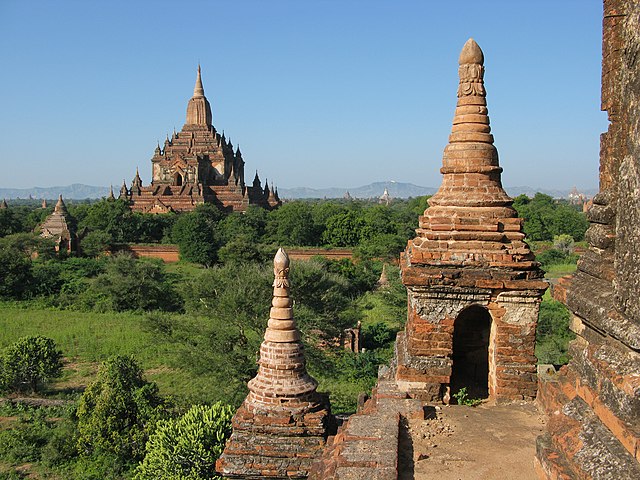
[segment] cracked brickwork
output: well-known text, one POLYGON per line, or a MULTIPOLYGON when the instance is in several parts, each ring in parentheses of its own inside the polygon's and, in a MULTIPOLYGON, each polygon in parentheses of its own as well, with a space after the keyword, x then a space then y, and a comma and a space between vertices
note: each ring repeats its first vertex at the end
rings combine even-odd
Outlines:
POLYGON ((547 433, 538 438, 536 465, 540 479, 640 479, 640 295, 640 2, 636 0, 604 0, 602 80, 602 109, 608 112, 609 130, 601 136, 600 171, 600 190, 587 214, 590 224, 586 237, 589 247, 579 262, 576 274, 563 284, 563 295, 573 315, 571 327, 578 337, 570 345, 571 361, 556 374, 541 377, 538 401, 549 417, 547 433))

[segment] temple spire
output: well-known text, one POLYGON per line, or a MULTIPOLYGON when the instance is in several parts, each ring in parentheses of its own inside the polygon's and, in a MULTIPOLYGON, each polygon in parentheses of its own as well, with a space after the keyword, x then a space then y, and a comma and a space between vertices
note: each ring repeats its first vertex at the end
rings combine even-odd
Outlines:
POLYGON ((204 97, 204 90, 201 77, 201 68, 198 64, 196 83, 195 84, 193 97, 204 97))
POLYGON ((60 194, 57 202, 54 208, 54 212, 56 213, 65 214, 66 216, 67 212, 66 206, 63 200, 62 194, 60 194))
POLYGON ((210 104, 204 94, 204 90, 202 82, 200 65, 198 65, 197 76, 193 96, 189 101, 187 109, 186 125, 194 125, 203 126, 209 128, 212 126, 212 117, 210 104))
MULTIPOLYGON (((444 176, 438 192, 428 202, 431 207, 453 208, 460 207, 490 207, 501 209, 509 207, 512 201, 502 187, 500 175, 502 171, 498 161, 498 154, 491 131, 484 84, 484 55, 477 43, 471 37, 463 47, 459 57, 459 84, 457 92, 457 102, 449 142, 444 151, 441 172, 444 176)), ((501 210, 495 214, 506 215, 505 211, 501 210)), ((487 214, 486 210, 478 213, 487 214)))

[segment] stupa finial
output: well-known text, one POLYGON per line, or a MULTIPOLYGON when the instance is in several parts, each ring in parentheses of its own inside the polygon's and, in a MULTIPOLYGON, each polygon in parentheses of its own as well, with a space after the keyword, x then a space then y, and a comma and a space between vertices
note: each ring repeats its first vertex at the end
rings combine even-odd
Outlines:
POLYGON ((476 64, 483 65, 484 61, 484 57, 483 53, 481 49, 477 43, 473 38, 469 38, 462 48, 459 59, 459 65, 468 64, 476 64))
POLYGON ((197 75, 197 77, 194 89, 194 97, 200 97, 204 96, 204 90, 201 77, 201 69, 200 64, 198 64, 197 75))

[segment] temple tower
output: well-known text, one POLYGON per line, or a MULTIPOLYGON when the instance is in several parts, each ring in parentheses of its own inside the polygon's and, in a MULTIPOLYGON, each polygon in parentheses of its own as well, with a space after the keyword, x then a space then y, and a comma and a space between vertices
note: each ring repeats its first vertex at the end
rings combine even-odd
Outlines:
POLYGON ((204 90, 201 77, 201 69, 199 64, 198 66, 196 84, 195 84, 193 97, 188 101, 186 120, 186 125, 197 125, 208 128, 212 127, 212 116, 210 104, 204 94, 204 90))
POLYGON ((215 468, 224 478, 261 479, 306 479, 312 459, 319 455, 333 426, 333 421, 327 397, 317 392, 317 383, 306 371, 303 347, 293 316, 292 301, 289 295, 289 259, 284 250, 279 249, 274 259, 273 299, 268 324, 260 350, 259 369, 256 377, 249 382, 249 394, 233 418, 233 432, 215 468))
POLYGON ((68 211, 61 195, 59 197, 53 211, 44 221, 38 229, 41 237, 54 239, 56 251, 66 250, 68 252, 75 251, 77 247, 77 235, 73 224, 70 220, 68 211))
POLYGON ((430 206, 419 219, 419 227, 401 257, 402 279, 408 291, 408 318, 405 330, 399 334, 396 346, 395 375, 399 388, 414 396, 430 400, 441 399, 466 386, 471 396, 501 399, 533 399, 536 394, 535 334, 540 300, 547 286, 539 266, 524 239, 522 224, 501 184, 501 169, 490 126, 484 84, 484 54, 475 41, 469 38, 460 53, 458 98, 449 142, 444 151, 441 171, 443 178, 439 190, 429 201, 430 206))

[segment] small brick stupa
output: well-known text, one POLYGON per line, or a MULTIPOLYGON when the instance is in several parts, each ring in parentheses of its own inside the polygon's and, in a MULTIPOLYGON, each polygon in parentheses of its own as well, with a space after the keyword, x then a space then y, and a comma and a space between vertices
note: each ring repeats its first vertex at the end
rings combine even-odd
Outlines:
POLYGON ((317 383, 306 371, 303 347, 293 316, 291 299, 289 295, 289 259, 284 250, 279 249, 274 259, 274 292, 268 325, 260 351, 258 375, 248 383, 249 394, 233 418, 233 432, 222 455, 217 463, 217 470, 224 478, 261 479, 306 479, 312 459, 321 453, 333 424, 328 398, 316 391, 317 383))
POLYGON ((523 222, 512 207, 512 200, 502 188, 498 155, 490 129, 484 84, 483 52, 473 39, 468 39, 460 54, 458 99, 449 143, 444 150, 441 187, 429 201, 430 206, 420 218, 416 238, 410 241, 401 259, 403 284, 408 288, 408 318, 405 331, 398 336, 395 363, 396 380, 400 389, 426 400, 446 399, 465 386, 471 396, 501 399, 533 399, 536 394, 536 358, 534 354, 535 336, 540 300, 547 286, 532 252, 524 241, 523 222))

